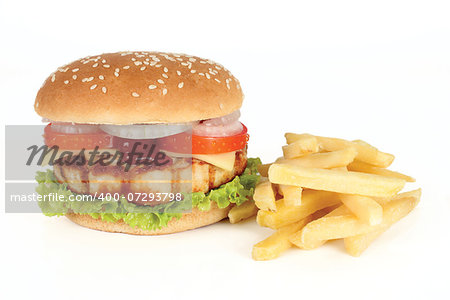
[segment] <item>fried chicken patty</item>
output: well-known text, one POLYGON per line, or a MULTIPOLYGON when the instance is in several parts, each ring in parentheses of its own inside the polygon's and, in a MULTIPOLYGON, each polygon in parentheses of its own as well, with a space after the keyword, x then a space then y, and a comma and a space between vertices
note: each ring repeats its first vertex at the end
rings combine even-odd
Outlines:
MULTIPOLYGON (((112 194, 117 193, 125 195, 131 193, 174 193, 191 191, 194 192, 206 192, 230 181, 236 176, 240 175, 244 170, 247 164, 246 150, 236 151, 235 161, 233 170, 229 171, 222 169, 218 167, 197 159, 173 158, 173 163, 169 165, 158 168, 143 165, 137 166, 133 166, 127 171, 122 167, 112 165, 108 166, 95 165, 91 166, 87 165, 78 166, 74 165, 54 165, 54 173, 57 179, 61 183, 66 183, 69 189, 75 193, 84 194, 96 195, 108 193, 112 194)), ((146 200, 145 203, 138 200, 131 200, 137 204, 153 204, 146 200)), ((152 205, 160 204, 159 202, 152 205)))

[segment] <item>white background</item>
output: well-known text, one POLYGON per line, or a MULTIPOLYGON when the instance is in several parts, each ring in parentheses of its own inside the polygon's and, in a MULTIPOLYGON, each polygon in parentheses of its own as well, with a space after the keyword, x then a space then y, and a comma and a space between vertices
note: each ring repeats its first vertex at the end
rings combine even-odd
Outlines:
POLYGON ((0 292, 3 299, 47 298, 99 299, 244 298, 295 299, 325 298, 332 299, 449 298, 448 275, 450 264, 449 120, 450 106, 450 6, 448 1, 219 1, 10 1, 0 0, 0 83, 2 124, 40 124, 40 119, 33 111, 34 96, 45 78, 58 66, 87 55, 122 50, 155 50, 187 53, 213 59, 225 65, 240 79, 246 98, 241 113, 251 135, 249 153, 268 162, 280 155, 284 132, 291 131, 353 139, 361 138, 398 157, 391 168, 413 175, 418 181, 406 188, 423 187, 423 198, 417 209, 381 237, 359 259, 347 255, 340 241, 330 243, 314 251, 290 250, 277 260, 256 263, 250 257, 252 245, 269 235, 271 231, 257 226, 253 221, 236 225, 225 222, 193 231, 161 237, 140 237, 91 231, 75 225, 63 218, 48 218, 41 215, 0 214, 1 271, 0 292))

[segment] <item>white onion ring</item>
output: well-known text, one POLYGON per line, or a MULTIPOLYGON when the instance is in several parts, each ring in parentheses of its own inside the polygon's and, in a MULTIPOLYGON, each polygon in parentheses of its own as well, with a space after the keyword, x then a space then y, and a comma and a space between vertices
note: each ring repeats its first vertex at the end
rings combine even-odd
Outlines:
POLYGON ((220 126, 232 123, 239 120, 240 116, 240 111, 239 110, 232 112, 233 113, 221 117, 205 120, 201 122, 202 125, 209 126, 220 126))
POLYGON ((157 124, 135 125, 100 125, 100 128, 107 133, 111 135, 123 138, 134 139, 152 139, 159 138, 176 134, 189 130, 192 126, 189 122, 184 124, 157 124))
POLYGON ((240 133, 243 129, 242 125, 239 121, 240 113, 239 109, 227 115, 220 117, 201 121, 193 126, 193 134, 201 136, 216 137, 231 136, 240 133))
POLYGON ((51 124, 51 129, 56 132, 68 134, 83 134, 96 133, 100 131, 100 129, 98 125, 88 124, 77 124, 61 122, 54 122, 52 123, 51 124))
POLYGON ((201 136, 216 137, 231 136, 240 133, 243 129, 243 128, 242 124, 238 121, 234 121, 234 122, 227 124, 215 126, 211 126, 205 125, 202 123, 198 124, 193 127, 193 134, 201 136))

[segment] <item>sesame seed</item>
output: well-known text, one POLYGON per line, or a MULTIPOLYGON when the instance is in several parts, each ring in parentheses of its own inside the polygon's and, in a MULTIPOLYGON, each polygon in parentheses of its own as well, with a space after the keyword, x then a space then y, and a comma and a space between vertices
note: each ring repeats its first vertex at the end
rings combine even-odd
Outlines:
POLYGON ((136 61, 133 63, 137 66, 142 64, 142 62, 140 61, 136 61))
POLYGON ((210 77, 209 73, 206 73, 205 75, 207 79, 210 79, 210 77))
POLYGON ((200 63, 202 64, 206 64, 208 62, 201 60, 200 63))
POLYGON ((104 80, 104 76, 103 75, 99 75, 99 79, 102 80, 104 80))
POLYGON ((147 61, 142 62, 146 65, 147 65, 151 64, 147 61))
POLYGON ((196 70, 192 70, 189 72, 193 73, 196 73, 196 70))
POLYGON ((201 75, 199 76, 204 76, 204 73, 201 72, 197 74, 201 75))
POLYGON ((131 58, 132 61, 136 61, 136 58, 132 57, 134 58, 131 58))
POLYGON ((128 66, 124 66, 123 69, 129 69, 131 67, 127 65, 128 66))
POLYGON ((178 76, 182 75, 181 74, 181 72, 177 70, 178 71, 176 71, 178 76))
POLYGON ((106 94, 107 90, 107 88, 106 87, 102 87, 102 92, 106 94))
POLYGON ((168 75, 164 73, 163 72, 162 77, 163 77, 167 79, 168 77, 168 75))
POLYGON ((139 97, 140 95, 138 93, 134 92, 133 91, 131 95, 134 97, 139 97))
POLYGON ((152 89, 156 89, 158 87, 155 85, 149 85, 148 88, 152 90, 152 89))
POLYGON ((214 80, 218 82, 219 84, 221 81, 219 79, 215 78, 214 80))
POLYGON ((106 64, 106 60, 104 58, 101 62, 104 64, 105 62, 106 64))
POLYGON ((180 61, 184 61, 183 60, 182 58, 176 58, 176 60, 180 61))
POLYGON ((118 72, 114 72, 114 76, 117 77, 119 77, 119 73, 118 72))
POLYGON ((156 80, 159 82, 157 83, 164 84, 164 81, 161 79, 156 80))
POLYGON ((79 71, 79 68, 76 68, 71 71, 73 72, 75 72, 79 71))
POLYGON ((194 58, 189 58, 189 61, 194 62, 197 60, 194 58))
POLYGON ((222 111, 224 107, 224 106, 221 102, 219 105, 219 106, 222 111))
POLYGON ((231 89, 230 84, 228 82, 226 85, 228 89, 231 89))
POLYGON ((91 66, 94 68, 96 68, 98 65, 98 63, 96 63, 91 66))
POLYGON ((115 68, 115 72, 120 72, 120 69, 119 68, 115 68))
POLYGON ((163 65, 158 64, 154 66, 158 68, 162 66, 163 65))
POLYGON ((64 84, 68 84, 69 82, 69 80, 65 80, 64 83, 64 84))
POLYGON ((52 74, 51 81, 54 82, 56 78, 55 74, 52 74))
POLYGON ((75 81, 77 79, 77 75, 73 75, 72 77, 75 81))
POLYGON ((167 73, 168 72, 168 68, 166 67, 165 66, 163 70, 165 70, 163 71, 167 73))
POLYGON ((143 71, 147 68, 144 66, 139 69, 142 71, 143 71))
POLYGON ((184 82, 180 82, 178 85, 178 88, 182 88, 184 86, 184 82))
POLYGON ((167 93, 167 89, 163 89, 162 93, 164 94, 162 95, 166 95, 167 93))
POLYGON ((110 65, 106 64, 104 64, 103 67, 106 68, 110 68, 110 65))
POLYGON ((87 81, 92 81, 94 78, 95 77, 89 77, 87 81))
POLYGON ((97 86, 97 84, 92 85, 90 88, 92 90, 96 88, 97 86))

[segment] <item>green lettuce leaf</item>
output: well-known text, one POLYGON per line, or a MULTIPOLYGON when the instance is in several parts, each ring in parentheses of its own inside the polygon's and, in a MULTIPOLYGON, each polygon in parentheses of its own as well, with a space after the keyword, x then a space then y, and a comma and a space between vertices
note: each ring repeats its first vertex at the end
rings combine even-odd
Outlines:
POLYGON ((94 218, 109 222, 115 222, 122 220, 127 224, 133 227, 137 227, 147 230, 153 230, 160 229, 166 226, 170 220, 181 218, 183 212, 187 212, 194 207, 202 211, 208 211, 211 207, 211 203, 215 202, 219 208, 224 208, 232 204, 240 205, 246 201, 253 195, 254 189, 260 177, 257 170, 257 166, 261 164, 260 158, 248 158, 247 167, 241 175, 236 177, 231 181, 221 186, 206 193, 197 192, 186 195, 182 201, 172 201, 166 204, 162 204, 154 206, 142 206, 129 203, 124 196, 120 197, 119 201, 94 199, 93 201, 70 201, 70 196, 74 197, 78 194, 72 192, 67 188, 67 184, 62 184, 58 183, 52 171, 38 172, 35 177, 38 184, 36 191, 41 195, 48 195, 53 193, 61 197, 59 201, 40 201, 39 205, 43 213, 48 216, 61 216, 70 212, 81 214, 88 214, 94 218))

